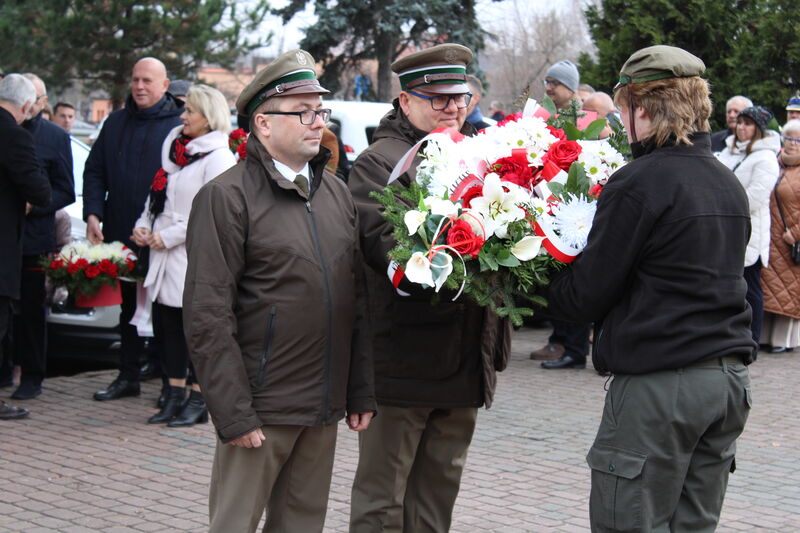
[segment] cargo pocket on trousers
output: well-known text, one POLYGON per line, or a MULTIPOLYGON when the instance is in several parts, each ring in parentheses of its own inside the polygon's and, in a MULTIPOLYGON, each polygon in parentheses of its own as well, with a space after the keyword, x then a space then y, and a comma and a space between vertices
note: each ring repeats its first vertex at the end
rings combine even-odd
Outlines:
POLYGON ((595 445, 588 451, 587 462, 592 470, 592 484, 590 500, 590 518, 593 525, 619 532, 639 531, 642 525, 643 503, 642 473, 647 457, 639 453, 606 446, 595 445))

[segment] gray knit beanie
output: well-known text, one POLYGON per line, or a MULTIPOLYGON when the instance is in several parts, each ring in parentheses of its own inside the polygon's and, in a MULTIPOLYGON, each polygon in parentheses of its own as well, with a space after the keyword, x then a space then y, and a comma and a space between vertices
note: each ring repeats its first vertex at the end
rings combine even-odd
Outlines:
POLYGON ((567 60, 562 60, 552 65, 547 72, 545 78, 551 78, 556 80, 574 92, 578 90, 580 79, 578 69, 573 63, 567 60))

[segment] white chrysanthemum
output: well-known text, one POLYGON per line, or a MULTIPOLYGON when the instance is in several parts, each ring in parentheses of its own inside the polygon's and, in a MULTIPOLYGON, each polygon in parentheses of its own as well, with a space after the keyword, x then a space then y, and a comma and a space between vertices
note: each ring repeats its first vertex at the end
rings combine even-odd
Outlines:
POLYGON ((594 140, 588 141, 582 140, 578 141, 582 148, 581 153, 578 158, 578 162, 583 166, 588 177, 595 183, 608 178, 618 169, 626 163, 621 154, 614 149, 606 140, 594 140))
POLYGON ((550 219, 553 227, 565 243, 581 251, 586 246, 588 237, 596 209, 596 203, 588 200, 583 197, 571 197, 567 202, 562 202, 552 208, 552 215, 550 219))

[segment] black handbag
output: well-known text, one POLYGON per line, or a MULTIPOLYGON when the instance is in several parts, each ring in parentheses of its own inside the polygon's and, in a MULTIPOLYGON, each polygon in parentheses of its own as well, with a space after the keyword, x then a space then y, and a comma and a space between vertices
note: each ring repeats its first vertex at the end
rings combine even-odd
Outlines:
MULTIPOLYGON (((778 193, 778 187, 784 174, 782 173, 776 183, 774 190, 774 194, 780 217, 784 227, 784 231, 788 231, 788 228, 781 206, 778 193)), ((790 247, 789 254, 795 264, 800 264, 800 241, 795 241, 790 247)))

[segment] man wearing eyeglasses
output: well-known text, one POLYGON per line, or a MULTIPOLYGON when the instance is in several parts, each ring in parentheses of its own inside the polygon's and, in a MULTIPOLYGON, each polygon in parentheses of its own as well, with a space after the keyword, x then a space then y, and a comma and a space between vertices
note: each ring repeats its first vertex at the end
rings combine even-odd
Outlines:
MULTIPOLYGON (((379 413, 368 430, 359 434, 359 462, 352 491, 350 529, 351 533, 406 532, 448 532, 466 458, 480 406, 491 406, 496 380, 495 372, 505 366, 510 346, 510 330, 507 322, 464 298, 451 301, 455 294, 442 291, 438 304, 431 305, 432 292, 418 289, 401 281, 398 292, 386 273, 392 274, 387 254, 395 244, 391 226, 382 218, 380 206, 369 194, 383 189, 396 163, 413 146, 435 128, 453 128, 470 135, 475 129, 465 121, 471 96, 466 81, 466 68, 472 59, 472 51, 458 44, 444 44, 407 55, 393 63, 392 70, 399 75, 401 90, 392 110, 381 120, 371 144, 355 162, 348 181, 358 208, 365 261, 370 322, 370 338, 375 359, 375 379, 379 413)), ((409 186, 416 176, 416 163, 392 185, 409 186)))
POLYGON ((250 132, 246 159, 205 185, 195 198, 188 225, 187 240, 188 265, 183 307, 188 347, 218 436, 209 496, 210 532, 254 532, 266 508, 266 532, 294 533, 321 532, 324 524, 339 420, 346 416, 350 430, 366 430, 375 411, 371 352, 365 334, 357 211, 345 184, 324 169, 331 152, 320 146, 323 128, 331 110, 323 108, 321 95, 329 92, 317 82, 313 57, 302 49, 284 53, 258 74, 237 99, 237 112, 249 116, 250 132))

